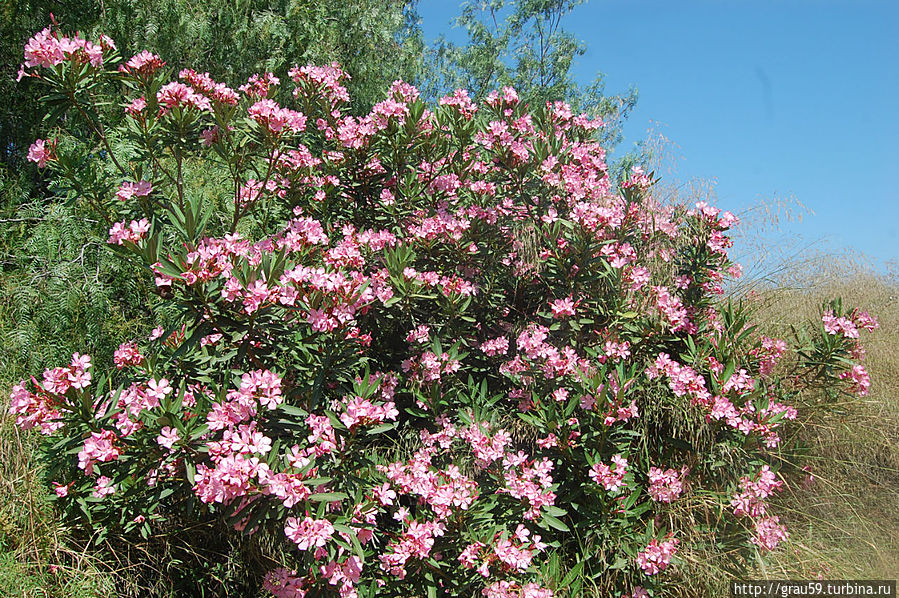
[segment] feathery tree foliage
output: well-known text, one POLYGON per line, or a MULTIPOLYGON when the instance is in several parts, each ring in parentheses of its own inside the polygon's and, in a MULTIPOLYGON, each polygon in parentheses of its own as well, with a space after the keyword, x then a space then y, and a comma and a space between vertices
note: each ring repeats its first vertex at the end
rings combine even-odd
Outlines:
POLYGON ((549 101, 567 101, 576 112, 587 112, 612 124, 603 133, 602 143, 609 148, 621 142, 620 121, 625 118, 638 100, 635 88, 622 95, 606 95, 603 74, 598 72, 592 84, 582 85, 575 80, 572 68, 574 61, 586 53, 586 46, 562 27, 562 22, 583 0, 478 0, 464 4, 456 25, 466 31, 467 44, 460 46, 450 41, 444 36, 438 39, 428 56, 429 76, 422 87, 434 97, 439 97, 447 89, 466 88, 475 99, 481 99, 492 90, 507 84, 514 87, 524 102, 539 106, 549 101))

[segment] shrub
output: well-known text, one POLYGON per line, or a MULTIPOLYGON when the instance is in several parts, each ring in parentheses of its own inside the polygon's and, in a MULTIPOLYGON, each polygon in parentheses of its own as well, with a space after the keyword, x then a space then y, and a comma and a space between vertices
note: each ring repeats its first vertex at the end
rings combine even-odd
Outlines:
POLYGON ((415 88, 398 80, 365 117, 346 116, 346 76, 337 65, 292 69, 294 108, 283 107, 287 93, 273 74, 256 75, 237 91, 188 69, 172 82, 161 58, 145 52, 121 62, 108 38, 95 43, 46 29, 27 43, 23 75, 46 86, 51 119, 64 119, 55 136, 34 143, 28 158, 53 173, 58 191, 89 204, 110 223, 109 249, 156 282, 159 325, 148 338, 121 345, 111 366, 82 355, 12 389, 11 408, 21 426, 47 434, 46 461, 59 506, 67 516, 105 537, 135 538, 179 533, 178 522, 227 521, 236 537, 265 538, 270 562, 263 585, 275 595, 417 595, 552 596, 601 587, 634 596, 658 594, 677 567, 683 525, 700 531, 740 567, 758 550, 771 550, 788 535, 766 500, 784 484, 774 457, 782 425, 797 415, 788 398, 810 385, 864 392, 869 382, 859 361, 858 329, 877 327, 873 317, 834 304, 815 327, 805 329, 799 349, 755 334, 743 305, 723 299, 725 279, 741 270, 726 257, 735 216, 708 205, 664 205, 652 197, 652 176, 637 168, 619 185, 610 179, 596 133, 603 123, 572 114, 566 105, 525 106, 510 87, 475 105, 462 89, 426 108, 415 88), (124 119, 108 119, 97 107, 123 101, 124 119), (207 187, 185 185, 187 170, 206 174, 207 187), (94 134, 88 138, 67 132, 78 118, 94 134))

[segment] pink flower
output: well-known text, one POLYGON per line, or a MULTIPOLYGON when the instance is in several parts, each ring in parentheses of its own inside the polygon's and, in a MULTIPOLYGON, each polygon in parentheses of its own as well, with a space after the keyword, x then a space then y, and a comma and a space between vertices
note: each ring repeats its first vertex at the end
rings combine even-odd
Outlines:
POLYGON ((115 223, 109 230, 109 238, 108 243, 112 244, 123 245, 126 240, 135 244, 145 238, 150 229, 150 222, 145 218, 138 221, 134 220, 126 227, 124 221, 115 223))
POLYGON ((549 434, 548 436, 542 439, 537 439, 537 445, 544 449, 546 449, 558 446, 558 439, 555 434, 549 434))
POLYGON ((141 98, 134 99, 130 104, 125 107, 125 112, 129 115, 136 118, 139 117, 147 105, 144 97, 139 97, 141 98))
POLYGON ((477 110, 477 105, 471 99, 467 91, 463 89, 457 89, 450 95, 445 96, 439 100, 439 104, 453 107, 455 109, 467 119, 471 119, 477 110))
POLYGON ((850 380, 850 391, 859 396, 865 396, 868 394, 871 384, 870 378, 865 368, 861 365, 854 365, 850 370, 840 373, 839 378, 842 380, 850 380))
POLYGON ((42 139, 37 139, 29 148, 27 159, 29 161, 37 163, 39 168, 44 168, 48 161, 55 159, 53 153, 53 145, 47 141, 42 139))
POLYGON ((141 197, 149 195, 152 191, 152 186, 150 182, 142 180, 136 183, 126 181, 122 183, 115 196, 122 201, 126 201, 134 197, 141 197))
POLYGON ((307 117, 299 112, 281 107, 271 99, 265 98, 258 101, 249 108, 249 114, 251 118, 264 127, 272 134, 279 135, 285 130, 296 133, 304 131, 306 127, 307 117))
POLYGON ((105 476, 100 476, 98 479, 91 496, 98 498, 102 498, 109 495, 114 494, 116 490, 116 486, 113 484, 111 479, 105 476))
POLYGON ((759 519, 756 523, 755 536, 749 540, 764 550, 773 550, 782 541, 788 539, 789 535, 784 527, 779 521, 779 517, 767 517, 769 518, 759 519))
POLYGON ((650 485, 648 490, 651 497, 658 502, 671 503, 684 491, 682 476, 688 471, 685 467, 681 472, 673 469, 662 470, 655 467, 651 467, 648 474, 650 485))
POLYGON ((163 378, 158 381, 152 379, 148 381, 146 394, 151 398, 154 399, 158 402, 164 400, 167 395, 171 393, 173 389, 166 378, 163 378))
POLYGON ((637 563, 646 575, 655 575, 667 568, 673 555, 676 554, 679 540, 675 538, 670 538, 660 543, 655 537, 644 550, 637 555, 636 560, 637 563))
POLYGON ((383 506, 387 506, 392 505, 397 496, 396 492, 391 489, 389 484, 386 483, 381 486, 374 488, 372 492, 377 501, 383 506))
POLYGON ((867 311, 861 311, 855 310, 852 315, 852 318, 858 328, 860 328, 872 332, 879 327, 879 323, 875 317, 870 315, 867 311))
POLYGON ((413 343, 423 344, 427 342, 429 338, 430 328, 425 325, 421 325, 409 332, 406 337, 406 342, 413 343))
POLYGON ((160 435, 157 436, 156 440, 159 445, 169 451, 172 451, 174 445, 179 439, 179 434, 177 429, 167 426, 166 426, 161 429, 160 435))
POLYGON ((589 476, 595 482, 603 486, 607 491, 616 492, 624 485, 624 475, 626 474, 627 460, 619 454, 612 457, 612 462, 615 468, 614 470, 609 466, 603 463, 594 464, 590 469, 589 476))
POLYGON ((127 343, 122 343, 114 353, 114 363, 118 369, 131 366, 138 366, 142 364, 144 360, 144 356, 139 351, 134 341, 127 343))
POLYGON ((558 319, 575 315, 575 303, 571 297, 567 297, 550 302, 550 306, 552 311, 553 317, 558 319))
POLYGON ((315 520, 307 516, 302 521, 292 516, 286 520, 285 533, 288 538, 297 544, 298 549, 303 550, 307 550, 324 546, 334 533, 334 528, 330 521, 325 519, 319 520, 315 520))
POLYGON ((46 28, 30 39, 29 39, 25 46, 24 51, 25 66, 30 67, 39 66, 47 68, 51 68, 63 62, 64 56, 62 49, 59 42, 51 33, 50 28, 46 28))
POLYGON ((741 492, 734 495, 731 501, 731 505, 736 516, 747 516, 755 518, 764 516, 767 509, 766 498, 782 488, 783 482, 777 479, 776 473, 769 468, 766 464, 758 473, 755 480, 745 476, 740 479, 741 492))
POLYGON ((157 100, 164 110, 166 111, 176 108, 192 108, 201 111, 212 112, 212 106, 208 98, 195 92, 191 87, 178 82, 172 82, 162 87, 157 94, 157 100))
POLYGON ((119 70, 124 73, 149 77, 165 65, 159 56, 145 50, 133 56, 124 64, 119 67, 119 70))
POLYGON ((117 439, 116 434, 110 430, 104 430, 101 432, 93 432, 85 441, 83 449, 78 454, 78 467, 84 470, 87 475, 92 475, 94 464, 100 462, 107 462, 115 460, 121 455, 121 449, 114 444, 117 439))
POLYGON ((855 339, 859 338, 858 328, 854 322, 848 318, 844 317, 836 317, 832 311, 828 310, 822 316, 822 320, 825 332, 831 335, 841 334, 848 338, 855 339))
POLYGON ((305 577, 298 575, 296 570, 288 570, 284 568, 277 568, 267 573, 264 579, 263 588, 271 593, 277 598, 305 598, 306 592, 303 588, 306 583, 305 577))
POLYGON ((249 97, 254 98, 264 98, 268 96, 270 87, 279 85, 280 79, 270 72, 267 72, 262 75, 255 74, 250 77, 247 84, 240 87, 239 90, 244 93, 249 97))
POLYGON ((487 356, 504 355, 508 352, 509 342, 506 337, 501 336, 484 342, 480 346, 480 348, 487 356))

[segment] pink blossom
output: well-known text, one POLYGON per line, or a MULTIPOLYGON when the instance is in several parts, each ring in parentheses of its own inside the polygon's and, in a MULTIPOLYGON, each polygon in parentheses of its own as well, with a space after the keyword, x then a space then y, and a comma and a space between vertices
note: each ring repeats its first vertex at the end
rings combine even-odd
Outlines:
POLYGON ((852 314, 852 319, 858 328, 860 328, 872 332, 879 327, 879 323, 875 317, 870 315, 867 311, 854 310, 852 314))
POLYGON ((424 344, 428 341, 430 330, 429 326, 421 325, 410 331, 409 332, 406 337, 406 341, 412 343, 424 344))
POLYGON ((644 550, 637 555, 636 560, 637 563, 646 575, 656 575, 667 568, 673 555, 676 554, 679 540, 675 538, 669 538, 661 542, 654 538, 644 550))
POLYGON ((756 518, 766 515, 767 505, 765 499, 776 491, 781 489, 783 484, 766 464, 756 475, 754 480, 746 476, 740 478, 740 485, 741 491, 732 497, 731 504, 736 516, 748 516, 756 518))
POLYGON ((603 463, 594 464, 590 469, 589 476, 596 483, 603 486, 607 491, 616 492, 624 485, 624 477, 626 473, 627 464, 627 460, 619 454, 612 457, 612 461, 614 468, 603 463))
POLYGON ((162 378, 158 381, 152 379, 147 382, 147 395, 158 402, 164 400, 166 396, 170 394, 173 390, 170 384, 166 378, 162 378))
POLYGON ((39 168, 44 168, 47 164, 48 161, 55 159, 53 150, 54 146, 48 141, 41 139, 37 139, 29 148, 27 156, 27 160, 36 163, 39 168))
POLYGON ((147 77, 151 76, 166 64, 161 60, 159 56, 144 50, 130 58, 127 62, 119 67, 120 72, 147 77))
POLYGON ((232 89, 222 83, 216 82, 210 77, 209 73, 198 73, 191 69, 184 69, 180 72, 178 77, 188 82, 191 87, 202 95, 197 96, 207 103, 209 99, 221 104, 228 106, 236 106, 239 101, 239 95, 232 89))
POLYGON ((112 480, 105 476, 100 476, 98 479, 91 496, 98 498, 103 498, 116 492, 116 485, 112 484, 112 480))
POLYGON ((779 517, 767 517, 756 521, 755 528, 755 536, 749 540, 764 550, 773 550, 782 541, 788 539, 789 535, 784 527, 779 521, 779 517))
POLYGON ((377 501, 383 506, 387 506, 392 505, 397 496, 396 492, 390 488, 389 484, 386 483, 373 489, 372 492, 377 501))
POLYGON ((554 318, 562 318, 576 315, 575 314, 575 303, 571 297, 558 299, 550 303, 551 310, 554 318))
POLYGON ((507 338, 502 336, 484 342, 480 345, 480 349, 488 356, 504 355, 508 352, 509 342, 507 338))
POLYGON ((122 343, 114 353, 114 363, 118 369, 131 366, 140 366, 144 361, 144 357, 139 351, 134 341, 133 342, 122 343))
POLYGON ((242 455, 226 455, 217 460, 211 468, 203 464, 198 465, 195 478, 194 491, 203 502, 228 504, 236 498, 243 496, 249 491, 251 480, 260 475, 265 475, 268 470, 268 466, 255 457, 246 458, 242 455))
POLYGON ((687 467, 680 471, 672 469, 662 470, 655 467, 651 467, 648 474, 650 485, 648 489, 649 493, 653 500, 658 502, 671 503, 682 493, 684 489, 683 478, 688 470, 687 467))
POLYGON ((304 598, 307 592, 303 589, 306 584, 306 577, 298 576, 296 570, 288 570, 284 568, 276 568, 266 574, 262 588, 272 593, 275 598, 304 598))
POLYGON ((145 238, 150 229, 150 222, 145 218, 138 220, 133 220, 130 224, 126 226, 124 221, 115 223, 109 230, 109 238, 108 243, 113 244, 122 245, 127 241, 135 244, 145 238))
POLYGON ((285 531, 285 535, 296 544, 298 549, 303 550, 309 550, 313 548, 323 547, 328 541, 334 533, 334 528, 330 521, 325 519, 317 520, 307 516, 302 521, 292 516, 286 520, 285 531))
POLYGON ((63 62, 64 56, 61 45, 51 32, 50 28, 46 28, 27 41, 24 50, 25 67, 30 67, 39 66, 47 68, 51 68, 63 62))
POLYGON ((847 338, 855 339, 859 338, 858 328, 852 320, 846 317, 837 317, 829 310, 822 315, 822 321, 824 325, 824 329, 828 334, 833 335, 841 334, 847 338))
POLYGON ((839 378, 842 380, 850 380, 850 391, 859 396, 865 396, 868 394, 871 384, 870 378, 864 366, 856 364, 850 370, 840 373, 839 378))
POLYGON ((83 448, 78 454, 78 467, 84 470, 87 475, 93 475, 93 465, 100 462, 107 462, 115 460, 122 454, 122 450, 116 444, 117 437, 115 433, 110 430, 104 430, 100 432, 94 432, 85 440, 83 448))
POLYGON ((122 201, 126 201, 134 197, 143 197, 149 195, 152 191, 152 186, 150 182, 142 180, 136 183, 128 181, 123 182, 116 193, 116 197, 122 201))
POLYGON ((171 82, 162 87, 157 94, 157 100, 161 106, 164 112, 177 108, 191 108, 201 111, 212 112, 212 106, 208 98, 195 92, 193 88, 178 82, 171 82))
POLYGON ((171 452, 175 443, 180 439, 177 429, 165 425, 161 430, 160 434, 157 436, 156 440, 159 445, 171 452))

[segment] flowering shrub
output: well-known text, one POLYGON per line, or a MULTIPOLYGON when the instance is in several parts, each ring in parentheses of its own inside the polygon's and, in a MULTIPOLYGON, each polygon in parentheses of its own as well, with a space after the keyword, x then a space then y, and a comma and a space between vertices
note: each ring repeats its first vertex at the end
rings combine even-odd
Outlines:
POLYGON ((108 38, 96 44, 46 29, 27 43, 21 76, 44 84, 53 116, 70 115, 52 139, 35 141, 28 158, 51 171, 59 188, 88 203, 109 221, 109 248, 154 278, 160 302, 178 315, 145 338, 122 344, 110 365, 76 354, 70 364, 14 386, 10 404, 20 426, 48 435, 47 460, 60 506, 71 517, 116 536, 162 534, 168 521, 224 519, 237 534, 268 537, 284 548, 263 583, 276 596, 470 595, 540 597, 579 593, 586 580, 635 596, 656 592, 678 564, 679 526, 691 512, 711 513, 707 531, 745 552, 773 548, 788 535, 766 500, 784 484, 774 467, 781 426, 798 415, 785 401, 798 389, 817 382, 863 394, 871 383, 859 361, 858 330, 877 327, 873 317, 834 304, 796 352, 783 341, 756 336, 743 308, 723 299, 724 280, 741 272, 726 256, 735 216, 708 205, 664 205, 653 196, 652 176, 637 168, 620 186, 610 179, 595 132, 603 123, 572 114, 566 105, 523 106, 511 87, 476 103, 460 89, 428 109, 415 88, 398 80, 365 117, 347 114, 346 76, 337 65, 294 68, 287 86, 270 73, 257 75, 236 90, 186 68, 173 82, 161 58, 145 51, 123 62, 108 38), (202 169, 214 183, 209 191, 184 184, 187 168, 202 169), (86 125, 93 136, 73 135, 72 121, 86 125), (102 103, 120 102, 121 112, 106 115, 102 103))

